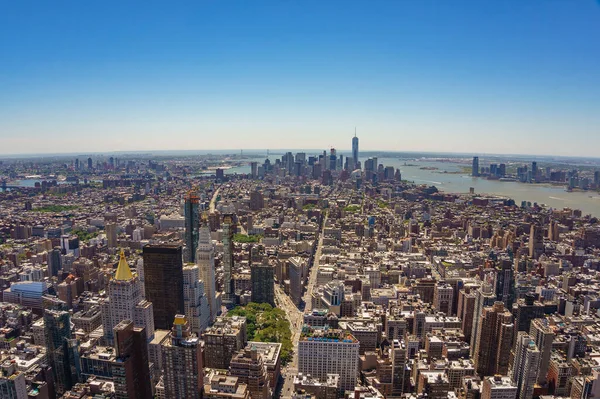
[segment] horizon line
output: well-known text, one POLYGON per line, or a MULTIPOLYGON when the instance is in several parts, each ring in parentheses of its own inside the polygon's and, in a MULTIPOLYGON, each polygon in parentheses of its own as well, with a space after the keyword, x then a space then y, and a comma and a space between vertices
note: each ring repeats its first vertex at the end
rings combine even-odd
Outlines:
MULTIPOLYGON (((329 149, 286 148, 268 148, 260 149, 250 148, 246 149, 242 148, 240 149, 201 149, 141 150, 118 150, 104 151, 82 152, 66 152, 58 153, 54 152, 32 153, 14 153, 0 154, 0 159, 7 158, 13 159, 24 158, 50 157, 107 155, 120 154, 143 154, 154 155, 178 153, 205 155, 209 155, 213 152, 221 153, 213 155, 233 155, 242 153, 246 150, 251 154, 263 155, 262 152, 269 152, 274 156, 273 152, 289 152, 291 151, 320 153, 329 149)), ((507 157, 511 156, 526 157, 562 158, 589 159, 600 160, 600 156, 566 155, 536 154, 520 153, 500 153, 478 152, 459 152, 415 150, 363 150, 358 153, 403 154, 432 154, 462 156, 474 156, 485 157, 498 156, 507 157)), ((344 153, 345 152, 352 153, 352 149, 347 149, 337 150, 336 151, 344 153)))

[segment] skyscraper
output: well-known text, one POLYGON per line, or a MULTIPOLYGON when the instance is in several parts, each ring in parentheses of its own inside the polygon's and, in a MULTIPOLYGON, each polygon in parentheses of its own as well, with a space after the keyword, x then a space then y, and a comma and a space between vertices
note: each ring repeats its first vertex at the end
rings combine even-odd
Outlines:
POLYGON ((72 338, 70 322, 70 316, 65 303, 59 300, 54 300, 52 305, 44 310, 44 332, 46 345, 48 364, 52 369, 54 390, 56 395, 53 397, 59 397, 72 388, 74 384, 79 382, 81 370, 79 356, 79 349, 77 340, 72 338))
POLYGON ((193 263, 195 262, 196 251, 198 242, 200 221, 199 206, 199 198, 190 192, 186 195, 184 205, 185 231, 185 237, 186 249, 185 253, 186 261, 193 263))
POLYGON ((472 167, 472 176, 476 177, 479 176, 479 159, 476 155, 474 158, 473 156, 472 167))
POLYGON ((496 300, 496 297, 491 286, 484 282, 480 288, 476 292, 473 318, 470 345, 471 356, 474 357, 475 353, 476 341, 479 333, 480 327, 480 323, 479 321, 484 307, 492 306, 496 300))
POLYGON ((540 352, 532 338, 525 332, 519 332, 517 338, 515 349, 513 365, 510 371, 510 375, 513 382, 517 386, 519 399, 530 399, 533 397, 534 385, 537 379, 540 362, 540 352))
POLYGON ((117 225, 114 223, 107 223, 105 226, 105 230, 107 238, 107 244, 109 248, 113 248, 117 247, 118 242, 117 239, 117 225))
POLYGON ((146 333, 143 328, 134 327, 134 323, 130 320, 124 320, 115 326, 113 333, 115 344, 116 358, 112 365, 113 380, 115 384, 115 392, 118 398, 137 399, 143 399, 152 397, 152 393, 148 357, 148 349, 146 339, 146 333))
POLYGON ((226 213, 223 220, 223 258, 224 276, 223 280, 224 284, 224 290, 223 303, 229 306, 235 305, 236 301, 235 292, 234 292, 232 276, 234 264, 234 255, 233 251, 234 249, 233 236, 236 229, 232 215, 226 213))
POLYGON ((340 386, 342 390, 346 390, 353 389, 356 385, 358 373, 359 349, 360 344, 356 338, 349 333, 339 330, 310 328, 306 327, 303 331, 298 344, 298 368, 299 372, 310 375, 324 381, 328 374, 338 374, 340 377, 340 386))
POLYGON ((50 276, 58 276, 59 272, 62 268, 61 248, 57 246, 58 247, 54 247, 50 254, 49 265, 50 276))
POLYGON ((229 374, 235 377, 238 377, 240 382, 247 384, 252 399, 268 399, 272 398, 272 393, 269 387, 268 374, 261 355, 255 347, 250 347, 242 350, 235 354, 231 360, 229 370, 229 374))
POLYGON ((356 135, 356 128, 355 131, 355 135, 352 139, 352 162, 351 169, 355 169, 359 161, 359 140, 357 136, 356 135))
POLYGON ((214 322, 219 312, 220 303, 219 302, 220 296, 217 298, 215 283, 215 266, 214 251, 210 235, 210 230, 205 220, 199 230, 199 240, 196 255, 196 260, 200 273, 200 277, 204 284, 205 294, 207 297, 209 305, 210 317, 210 323, 214 322))
POLYGON ((554 333, 546 319, 539 318, 532 321, 529 335, 534 341, 540 352, 540 365, 538 370, 537 381, 540 385, 546 383, 549 363, 552 350, 552 345, 554 338, 554 333))
POLYGON ((493 306, 484 308, 479 320, 475 321, 481 325, 476 337, 474 356, 474 363, 476 372, 481 375, 505 374, 508 369, 509 356, 512 345, 514 330, 514 324, 512 324, 512 314, 504 308, 504 303, 497 301, 493 306))
POLYGON ((177 244, 153 244, 144 246, 143 250, 144 272, 144 278, 146 297, 153 305, 154 322, 155 328, 159 329, 168 330, 172 324, 175 315, 185 313, 184 305, 182 247, 177 244))
POLYGON ((204 374, 203 369, 201 345, 198 337, 191 332, 189 324, 184 315, 177 314, 174 318, 173 324, 169 338, 164 343, 162 349, 164 372, 164 379, 165 393, 167 398, 178 399, 200 399, 202 395, 204 374))
POLYGON ((143 328, 148 336, 147 339, 151 340, 154 335, 153 304, 143 298, 142 291, 142 284, 137 275, 133 274, 127 262, 123 251, 121 251, 119 263, 114 276, 108 283, 106 289, 107 297, 102 303, 102 318, 104 337, 108 343, 112 344, 114 340, 114 328, 124 320, 132 320, 136 327, 143 328))
POLYGON ((268 264, 268 260, 263 263, 251 264, 251 276, 252 292, 251 294, 252 302, 261 303, 267 303, 275 307, 274 296, 274 267, 268 264))
POLYGON ((184 298, 185 314, 192 332, 199 336, 210 324, 210 313, 208 301, 204 289, 204 283, 200 278, 199 266, 193 264, 189 264, 183 267, 183 284, 184 298))

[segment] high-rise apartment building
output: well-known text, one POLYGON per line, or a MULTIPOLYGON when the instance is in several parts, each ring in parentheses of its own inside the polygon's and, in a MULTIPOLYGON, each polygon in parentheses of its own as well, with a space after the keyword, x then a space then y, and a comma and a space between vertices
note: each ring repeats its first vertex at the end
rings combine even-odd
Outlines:
POLYGON ((532 321, 529 333, 530 336, 533 340, 540 351, 540 363, 537 375, 537 384, 545 384, 547 380, 547 376, 551 353, 552 351, 552 345, 554 338, 554 333, 546 319, 539 318, 532 321))
POLYGON ((247 335, 246 318, 237 316, 231 317, 218 317, 214 324, 203 333, 203 341, 205 342, 204 351, 205 367, 220 369, 227 369, 234 354, 245 347, 247 342, 247 335))
POLYGON ((210 227, 205 223, 199 228, 199 238, 196 255, 196 262, 199 268, 201 279, 204 283, 205 294, 208 300, 210 316, 210 324, 214 321, 219 313, 220 303, 219 304, 220 294, 217 298, 215 283, 215 267, 214 250, 210 235, 210 227))
POLYGON ((136 328, 131 320, 124 320, 115 326, 113 334, 114 338, 115 356, 115 360, 112 364, 112 373, 116 397, 120 399, 144 399, 152 397, 152 392, 148 358, 148 348, 144 328, 136 328))
POLYGON ((522 331, 529 332, 530 330, 531 322, 535 319, 542 318, 544 315, 544 305, 540 302, 536 301, 534 294, 529 293, 525 295, 525 298, 517 301, 517 306, 515 318, 515 324, 517 331, 522 331))
POLYGON ((121 251, 119 263, 114 276, 108 283, 106 290, 106 297, 102 303, 101 307, 102 311, 102 321, 105 340, 112 345, 114 338, 113 333, 115 327, 124 320, 132 320, 136 327, 143 328, 147 336, 147 341, 151 340, 154 334, 153 304, 143 298, 142 284, 137 275, 133 274, 127 262, 123 251, 121 251))
POLYGON ((480 326, 480 318, 484 307, 493 306, 496 300, 496 296, 490 284, 484 283, 477 289, 475 299, 470 345, 471 357, 475 357, 476 340, 479 334, 480 326))
POLYGON ((476 177, 480 175, 479 170, 479 159, 476 155, 474 158, 473 156, 472 167, 472 176, 476 177))
POLYGON ((234 306, 237 302, 233 286, 233 281, 232 276, 234 264, 234 247, 233 236, 236 230, 236 226, 234 223, 232 215, 224 215, 223 224, 223 261, 224 275, 223 280, 224 288, 223 303, 228 306, 234 306))
POLYGON ((203 367, 201 345, 199 338, 191 332, 189 324, 184 315, 175 315, 173 324, 169 338, 163 344, 162 350, 164 373, 164 379, 165 397, 172 399, 201 399, 203 390, 203 380, 204 376, 203 367))
POLYGON ((349 390, 355 387, 358 375, 359 343, 350 333, 341 330, 329 329, 321 329, 305 327, 300 338, 298 345, 298 371, 304 374, 308 374, 321 380, 325 380, 328 374, 338 374, 340 377, 340 388, 343 390, 349 390))
POLYGON ((154 326, 158 329, 169 330, 176 314, 185 314, 183 287, 183 272, 182 249, 181 245, 175 244, 150 244, 143 247, 144 279, 146 299, 153 303, 154 326))
POLYGON ((253 347, 242 350, 236 353, 230 361, 229 372, 230 376, 238 377, 240 383, 246 383, 252 399, 269 399, 273 396, 269 386, 267 371, 262 357, 256 348, 253 347))
POLYGON ((513 383, 517 386, 519 399, 531 399, 533 396, 534 388, 538 375, 540 360, 540 352, 536 345, 534 340, 525 332, 519 332, 517 336, 514 353, 514 358, 510 374, 513 383))
POLYGON ((511 350, 514 332, 514 327, 512 315, 508 310, 506 310, 503 303, 498 301, 494 303, 493 307, 485 307, 479 319, 480 328, 476 336, 475 349, 473 357, 476 372, 482 376, 498 374, 505 374, 508 370, 510 350, 511 350))
POLYGON ((407 350, 403 341, 395 339, 390 347, 390 355, 392 370, 392 397, 401 396, 409 385, 409 378, 406 374, 407 369, 406 365, 407 359, 407 350))
POLYGON ((185 249, 186 262, 195 263, 196 251, 198 242, 200 222, 199 203, 199 197, 190 192, 185 196, 184 203, 185 235, 185 239, 186 251, 185 249))
POLYGON ((189 264, 183 267, 183 285, 184 297, 185 315, 190 325, 191 331, 198 336, 210 325, 210 312, 208 300, 205 294, 204 287, 204 283, 200 278, 199 266, 193 264, 189 264))

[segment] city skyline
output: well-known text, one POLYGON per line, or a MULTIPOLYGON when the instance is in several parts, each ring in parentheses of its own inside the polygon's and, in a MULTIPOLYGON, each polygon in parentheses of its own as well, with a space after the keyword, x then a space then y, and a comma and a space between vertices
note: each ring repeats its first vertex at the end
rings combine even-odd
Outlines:
POLYGON ((187 148, 225 149, 233 143, 238 149, 328 147, 347 142, 356 124, 362 152, 380 150, 469 153, 591 156, 600 139, 597 135, 600 79, 599 64, 600 6, 596 0, 578 2, 509 2, 482 4, 465 1, 453 5, 436 2, 400 3, 331 2, 326 4, 262 3, 229 8, 218 3, 203 3, 192 6, 145 8, 142 12, 134 5, 120 5, 117 13, 110 4, 61 6, 38 4, 34 11, 16 3, 8 5, 0 18, 0 34, 11 39, 0 44, 5 57, 0 69, 0 148, 1 154, 20 154, 172 150, 187 148))

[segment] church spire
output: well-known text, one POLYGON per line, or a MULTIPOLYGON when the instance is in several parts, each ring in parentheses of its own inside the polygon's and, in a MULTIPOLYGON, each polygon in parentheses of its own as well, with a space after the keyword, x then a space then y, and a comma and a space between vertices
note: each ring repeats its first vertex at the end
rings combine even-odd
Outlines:
POLYGON ((125 255, 123 250, 121 250, 119 263, 115 275, 115 279, 121 281, 128 281, 132 279, 133 279, 133 275, 127 262, 125 258, 125 255))

